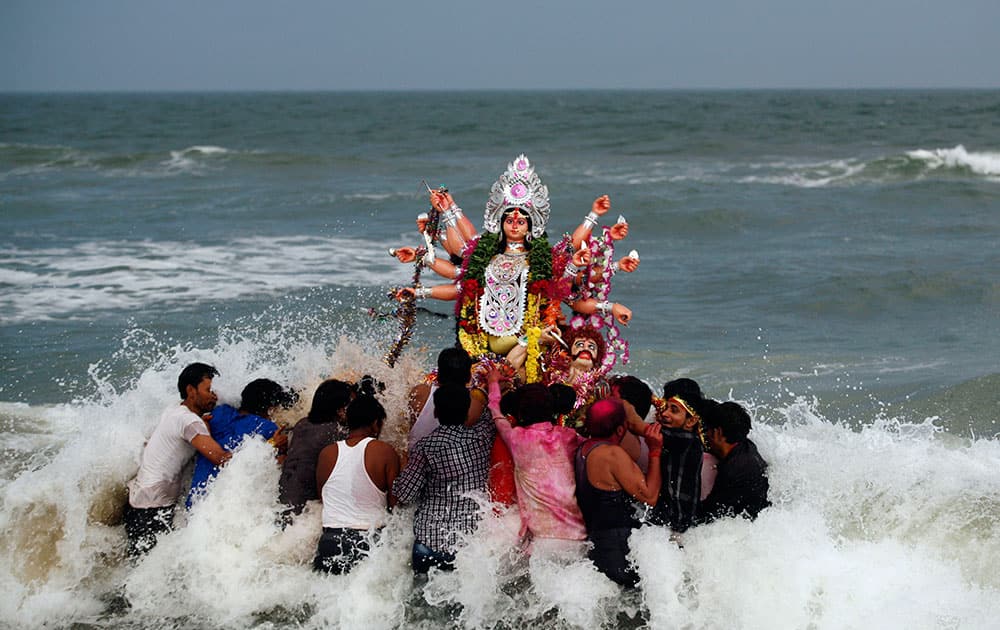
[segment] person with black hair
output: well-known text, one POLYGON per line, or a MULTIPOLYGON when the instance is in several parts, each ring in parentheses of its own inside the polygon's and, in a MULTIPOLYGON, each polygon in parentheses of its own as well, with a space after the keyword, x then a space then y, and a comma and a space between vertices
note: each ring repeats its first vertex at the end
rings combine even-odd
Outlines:
POLYGON ((290 507, 291 513, 300 514, 308 501, 320 499, 316 478, 316 464, 320 453, 326 446, 347 437, 346 410, 356 393, 357 387, 342 380, 330 379, 320 384, 315 391, 309 413, 292 427, 290 441, 279 481, 279 502, 290 507))
POLYGON ((748 437, 751 427, 751 419, 747 411, 738 403, 730 401, 721 404, 714 413, 706 415, 705 426, 709 449, 719 459, 716 479, 712 490, 701 506, 701 520, 707 522, 723 516, 745 516, 753 520, 765 508, 772 504, 768 499, 769 483, 767 475, 767 462, 761 457, 755 444, 748 437))
POLYGON ((177 385, 181 400, 180 405, 171 405, 162 415, 159 422, 144 447, 137 476, 128 482, 128 499, 124 519, 128 543, 128 556, 135 558, 154 547, 158 535, 172 530, 175 503, 181 491, 181 471, 195 453, 199 453, 218 466, 230 459, 230 454, 212 438, 205 418, 209 416, 218 400, 212 389, 212 379, 219 374, 215 367, 202 363, 192 363, 184 368, 179 376, 177 385))
POLYGON ((347 407, 346 416, 349 433, 345 439, 325 447, 319 455, 316 470, 316 483, 321 492, 323 505, 322 518, 323 531, 313 563, 314 570, 337 574, 348 573, 369 551, 385 521, 386 512, 394 503, 394 498, 388 493, 400 470, 400 459, 391 445, 378 439, 386 418, 386 411, 374 396, 375 388, 361 386, 357 398, 347 407))
MULTIPOLYGON (((652 405, 653 397, 651 388, 639 378, 629 375, 617 375, 610 380, 610 397, 622 401, 629 424, 645 423, 645 419, 652 405)), ((623 437, 622 445, 644 473, 648 467, 648 451, 645 446, 645 442, 638 439, 634 433, 630 432, 623 437)))
POLYGON ((651 522, 669 526, 673 531, 684 532, 695 523, 701 499, 701 476, 704 451, 702 421, 699 411, 705 404, 702 397, 700 387, 693 379, 683 378, 665 383, 663 402, 657 413, 657 420, 662 430, 664 455, 661 460, 663 481, 659 498, 650 515, 651 522))
MULTIPOLYGON (((437 372, 412 388, 409 394, 408 405, 411 423, 408 439, 408 452, 421 439, 427 436, 439 425, 434 413, 434 392, 443 384, 456 384, 468 387, 472 376, 472 360, 463 348, 457 346, 443 349, 439 354, 437 360, 437 372)), ((482 414, 486 405, 486 395, 481 390, 469 387, 471 401, 467 416, 467 423, 474 423, 482 414)))
POLYGON ((512 426, 500 407, 499 372, 493 369, 489 374, 489 407, 499 435, 510 451, 514 465, 514 478, 521 523, 520 536, 530 535, 533 539, 586 540, 586 530, 581 512, 576 502, 573 455, 583 439, 573 428, 556 425, 552 396, 547 387, 540 383, 524 385, 519 390, 518 426, 512 426))
MULTIPOLYGON (((295 392, 269 379, 259 378, 247 384, 242 391, 239 409, 227 404, 216 406, 208 423, 213 438, 228 451, 232 452, 248 437, 258 435, 272 444, 279 455, 285 453, 288 438, 271 419, 271 413, 276 408, 289 408, 297 402, 298 396, 295 392)), ((198 498, 204 495, 210 482, 217 476, 220 467, 199 453, 197 457, 186 504, 189 509, 198 498)))
POLYGON ((485 492, 489 465, 489 455, 495 434, 494 424, 485 413, 470 427, 466 421, 471 398, 464 385, 449 383, 440 386, 434 393, 435 414, 440 425, 414 446, 405 467, 393 485, 393 493, 400 503, 416 504, 414 523, 413 569, 417 573, 425 573, 432 565, 450 571, 460 535, 473 532, 479 523, 479 506, 469 493, 485 492))

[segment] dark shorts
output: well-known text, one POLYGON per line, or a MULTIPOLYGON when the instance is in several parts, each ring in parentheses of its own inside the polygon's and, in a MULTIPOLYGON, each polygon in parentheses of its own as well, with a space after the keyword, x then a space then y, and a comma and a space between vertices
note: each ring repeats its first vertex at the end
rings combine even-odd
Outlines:
POLYGON ((156 544, 158 536, 172 530, 174 511, 174 506, 151 508, 136 508, 127 503, 124 515, 124 523, 128 541, 127 553, 130 558, 137 558, 151 550, 156 544))
POLYGON ((615 529, 600 530, 588 533, 588 538, 594 545, 588 556, 601 572, 612 580, 625 587, 632 588, 638 584, 638 575, 629 564, 627 558, 629 552, 628 539, 633 530, 629 528, 617 528, 615 529))
POLYGON ((431 567, 436 567, 440 570, 445 571, 451 571, 455 569, 453 563, 455 558, 454 554, 434 551, 422 543, 416 541, 413 546, 412 555, 412 564, 414 572, 418 574, 426 574, 431 567))
POLYGON ((323 528, 323 533, 319 541, 316 555, 313 562, 313 570, 337 575, 349 573, 355 565, 368 555, 372 543, 377 542, 378 530, 369 534, 369 530, 362 530, 343 528, 323 528))

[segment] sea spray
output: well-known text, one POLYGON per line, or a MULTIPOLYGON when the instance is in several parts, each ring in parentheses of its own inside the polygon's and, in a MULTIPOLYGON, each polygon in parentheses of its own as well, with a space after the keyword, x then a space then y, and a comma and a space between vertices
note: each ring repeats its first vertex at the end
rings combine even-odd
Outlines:
POLYGON ((747 403, 756 416, 752 437, 769 463, 772 506, 754 522, 727 518, 676 537, 657 527, 635 531, 631 543, 641 582, 639 592, 623 592, 589 564, 581 551, 559 555, 522 555, 516 508, 496 515, 484 500, 482 524, 458 554, 456 571, 415 578, 409 566, 413 509, 395 509, 372 552, 347 576, 318 576, 309 567, 321 525, 316 501, 284 531, 277 525, 276 466, 269 446, 252 440, 223 469, 208 496, 188 515, 179 510, 176 529, 133 568, 124 558, 124 530, 117 522, 123 484, 135 473, 143 443, 165 407, 178 403, 175 377, 184 364, 200 359, 221 368, 216 384, 223 402, 236 403, 242 385, 258 376, 271 377, 302 391, 303 401, 282 420, 292 423, 307 411, 315 386, 328 377, 355 379, 368 372, 386 384, 384 399, 390 414, 384 436, 400 447, 405 441, 405 394, 431 364, 434 350, 409 351, 393 371, 380 362, 385 338, 298 335, 289 324, 291 343, 280 347, 272 322, 260 326, 225 329, 211 348, 156 344, 160 359, 133 347, 130 352, 149 361, 136 375, 124 376, 120 369, 94 370, 96 395, 65 405, 14 410, 12 418, 46 428, 54 449, 3 482, 0 515, 4 561, 0 573, 0 621, 25 627, 82 622, 111 627, 183 625, 210 628, 262 624, 267 627, 510 627, 528 624, 562 628, 626 625, 676 628, 745 627, 989 627, 1000 612, 995 564, 1000 561, 999 443, 995 439, 963 437, 943 432, 936 420, 913 421, 913 417, 827 418, 819 398, 786 392, 775 401, 762 394, 747 403))

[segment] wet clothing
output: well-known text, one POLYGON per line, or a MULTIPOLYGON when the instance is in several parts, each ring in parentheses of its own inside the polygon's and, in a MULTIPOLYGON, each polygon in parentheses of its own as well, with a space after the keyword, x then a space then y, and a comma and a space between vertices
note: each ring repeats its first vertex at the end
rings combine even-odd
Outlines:
POLYGON ((422 543, 415 542, 412 549, 411 561, 414 572, 418 574, 426 574, 432 566, 444 571, 450 571, 454 570, 454 561, 455 557, 454 553, 438 552, 434 551, 422 543))
POLYGON ((128 482, 129 504, 135 508, 155 508, 173 506, 181 491, 181 472, 184 466, 197 451, 190 442, 198 435, 211 435, 205 421, 181 403, 169 407, 162 415, 160 421, 145 445, 136 477, 128 482))
POLYGON ((308 417, 300 420, 293 427, 289 444, 279 483, 279 500, 285 505, 290 506, 296 514, 301 513, 307 501, 320 499, 319 490, 316 484, 316 467, 319 455, 323 448, 339 440, 345 439, 348 432, 346 426, 336 422, 312 423, 308 417))
POLYGON ((374 438, 368 437, 361 440, 353 446, 348 445, 346 440, 337 442, 337 461, 321 491, 323 504, 322 523, 324 528, 346 528, 358 530, 367 530, 381 527, 384 523, 387 512, 387 493, 379 489, 369 475, 365 466, 365 452, 368 445, 374 438))
POLYGON ((547 422, 537 423, 521 427, 513 427, 505 417, 497 415, 494 420, 500 436, 510 449, 515 466, 514 477, 522 528, 520 532, 522 536, 529 532, 535 537, 574 540, 586 540, 586 528, 575 495, 576 486, 574 472, 573 455, 583 439, 572 428, 556 426, 547 422))
POLYGON ((628 539, 632 531, 638 524, 633 516, 632 502, 624 490, 607 491, 592 485, 587 475, 586 458, 594 448, 611 442, 587 442, 576 450, 575 461, 576 497, 586 524, 588 540, 594 545, 587 555, 601 572, 620 585, 631 588, 638 584, 638 576, 629 564, 627 558, 629 552, 628 539))
POLYGON ((408 452, 412 451, 415 444, 435 430, 440 424, 434 414, 435 408, 433 398, 435 391, 439 388, 436 381, 429 385, 429 392, 425 402, 409 431, 407 448, 408 452))
MULTIPOLYGON (((272 438, 279 428, 276 424, 265 418, 252 414, 241 414, 239 410, 229 405, 220 405, 213 409, 211 418, 208 423, 211 436, 226 450, 232 452, 249 436, 260 435, 266 440, 272 438)), ((217 476, 220 468, 198 452, 196 459, 190 490, 185 505, 190 508, 194 500, 203 495, 209 483, 217 476)))
POLYGON ((471 533, 477 527, 479 519, 479 506, 469 493, 485 493, 489 466, 489 456, 495 434, 494 424, 488 411, 484 410, 478 421, 470 427, 463 425, 442 425, 414 445, 406 466, 394 482, 393 493, 401 503, 417 504, 414 520, 415 540, 437 553, 453 553, 460 534, 471 533))
POLYGON ((338 575, 349 573, 357 563, 364 559, 370 551, 371 545, 377 542, 379 530, 363 530, 348 528, 332 528, 324 527, 313 562, 313 570, 338 575))
POLYGON ((127 553, 129 557, 134 559, 146 553, 154 547, 157 541, 157 537, 172 530, 174 511, 174 505, 155 508, 136 508, 126 503, 124 515, 124 524, 128 542, 127 553))
POLYGON ((694 432, 676 428, 663 427, 663 455, 661 459, 662 484, 657 503, 652 512, 651 519, 655 524, 668 525, 673 531, 684 532, 696 522, 701 497, 701 476, 703 461, 703 449, 701 441, 694 432))
POLYGON ((743 515, 753 519, 770 503, 767 497, 769 486, 767 475, 767 463, 760 455, 755 444, 750 439, 746 439, 736 445, 725 459, 719 461, 717 465, 717 474, 712 491, 701 506, 701 520, 708 521, 724 516, 734 516, 743 515))

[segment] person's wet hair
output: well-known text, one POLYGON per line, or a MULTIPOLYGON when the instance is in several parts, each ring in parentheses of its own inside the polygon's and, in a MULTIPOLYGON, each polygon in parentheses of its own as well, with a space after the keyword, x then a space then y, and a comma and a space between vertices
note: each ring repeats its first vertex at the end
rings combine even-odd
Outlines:
POLYGON ((665 383, 663 399, 668 399, 674 396, 678 396, 690 404, 694 405, 696 401, 702 399, 702 393, 699 384, 695 381, 689 378, 680 378, 665 383))
POLYGON ((640 418, 645 418, 652 404, 652 390, 647 384, 637 377, 629 375, 623 375, 615 379, 612 383, 612 388, 617 388, 621 399, 628 401, 634 407, 636 412, 640 418))
POLYGON ((568 414, 574 410, 577 398, 576 391, 570 386, 563 383, 554 383, 549 386, 549 390, 553 400, 553 409, 556 414, 568 414))
POLYGON ((721 404, 707 416, 702 418, 706 429, 720 428, 727 442, 734 444, 746 439, 751 429, 751 419, 748 412, 738 403, 730 401, 721 404))
POLYGON ((298 394, 292 390, 281 386, 273 380, 260 378, 250 382, 242 389, 240 409, 245 412, 260 416, 266 416, 271 409, 275 407, 289 408, 298 401, 298 394))
POLYGON ((218 370, 213 366, 203 363, 195 362, 185 367, 181 372, 178 378, 178 390, 182 400, 187 398, 186 386, 191 385, 196 389, 205 378, 213 378, 219 375, 218 370))
POLYGON ((468 389, 463 385, 452 383, 446 383, 438 388, 434 393, 433 398, 435 415, 441 425, 452 426, 464 424, 466 420, 471 402, 471 398, 468 389))
POLYGON ((441 351, 437 360, 438 371, 437 378, 439 384, 452 383, 464 386, 471 378, 471 371, 472 361, 466 350, 460 347, 450 347, 441 351))
POLYGON ((386 411, 379 401, 374 396, 360 395, 348 405, 346 412, 346 419, 347 425, 350 430, 371 426, 377 422, 386 420, 386 411))
POLYGON ((370 375, 364 375, 354 386, 355 395, 359 396, 374 397, 383 392, 385 388, 385 385, 370 375))
POLYGON ((329 379, 319 385, 314 395, 311 408, 307 416, 310 423, 319 424, 338 421, 338 412, 347 406, 352 400, 354 393, 354 388, 351 384, 335 379, 329 379))
POLYGON ((521 395, 519 400, 517 417, 520 425, 524 426, 544 422, 552 422, 554 414, 552 397, 547 386, 540 383, 526 384, 520 388, 521 395))
POLYGON ((585 420, 585 425, 589 435, 594 438, 607 438, 614 434, 618 427, 623 425, 625 421, 625 412, 623 404, 617 399, 603 399, 595 402, 588 408, 585 420))
POLYGON ((512 416, 516 419, 518 414, 520 401, 520 388, 516 388, 502 395, 499 405, 501 413, 507 416, 512 416))

